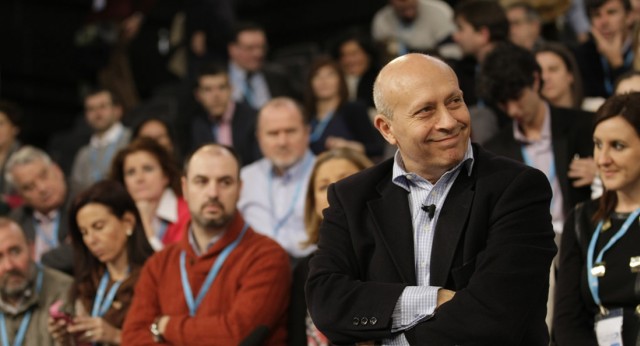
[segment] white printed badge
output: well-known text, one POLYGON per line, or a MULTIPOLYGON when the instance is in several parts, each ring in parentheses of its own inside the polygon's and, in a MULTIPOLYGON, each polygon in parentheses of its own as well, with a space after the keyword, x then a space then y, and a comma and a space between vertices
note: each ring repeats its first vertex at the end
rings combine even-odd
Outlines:
POLYGON ((622 308, 609 310, 608 314, 604 315, 600 314, 596 315, 595 330, 599 346, 622 346, 622 336, 623 312, 622 308))

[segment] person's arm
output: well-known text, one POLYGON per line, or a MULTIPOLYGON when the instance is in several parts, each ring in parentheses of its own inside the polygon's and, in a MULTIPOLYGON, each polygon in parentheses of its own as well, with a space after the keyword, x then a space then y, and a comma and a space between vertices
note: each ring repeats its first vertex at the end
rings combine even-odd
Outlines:
POLYGON ((153 346, 157 345, 154 341, 150 331, 150 327, 154 320, 161 315, 161 310, 158 292, 159 287, 162 287, 162 275, 156 271, 156 256, 152 256, 147 261, 141 271, 134 293, 134 298, 127 314, 122 330, 121 338, 127 344, 145 346, 153 346))
MULTIPOLYGON (((593 328, 593 313, 589 311, 582 294, 581 284, 585 279, 580 276, 585 275, 585 257, 576 236, 576 226, 575 217, 577 208, 567 216, 562 236, 557 277, 554 307, 554 317, 552 330, 558 345, 573 345, 596 346, 597 342, 593 328)), ((590 227, 590 225, 581 225, 581 227, 590 227)))
MULTIPOLYGON (((267 326, 273 333, 273 328, 286 313, 289 301, 291 274, 287 253, 274 243, 266 246, 248 249, 253 255, 247 266, 237 268, 243 271, 242 280, 235 286, 225 286, 231 288, 237 287, 238 291, 230 311, 216 315, 191 317, 187 314, 181 315, 170 315, 164 335, 169 344, 180 345, 210 345, 214 340, 216 344, 227 345, 237 345, 252 331, 259 326, 267 326)), ((205 298, 203 304, 208 303, 205 298)))
MULTIPOLYGON (((551 190, 546 177, 538 170, 526 169, 503 183, 504 189, 492 191, 497 194, 495 202, 486 201, 473 201, 477 212, 472 211, 468 223, 474 227, 483 220, 485 212, 489 215, 484 247, 475 258, 475 268, 466 287, 457 291, 453 299, 439 308, 434 318, 424 321, 405 334, 410 342, 443 344, 477 342, 483 344, 509 345, 518 344, 524 339, 546 338, 545 316, 548 294, 550 265, 556 251, 549 209, 551 190)), ((501 186, 496 175, 496 186, 501 186)), ((478 186, 486 182, 478 181, 478 186)))
POLYGON ((317 250, 310 262, 310 272, 307 280, 305 293, 309 311, 316 326, 335 344, 352 343, 359 341, 377 340, 391 337, 392 315, 399 299, 407 285, 399 282, 380 282, 363 280, 365 273, 361 272, 358 254, 355 253, 348 222, 344 212, 345 208, 336 191, 336 187, 333 183, 328 190, 329 208, 325 209, 317 250), (361 325, 362 317, 367 317, 367 324, 361 325), (373 317, 375 322, 368 322, 373 317))

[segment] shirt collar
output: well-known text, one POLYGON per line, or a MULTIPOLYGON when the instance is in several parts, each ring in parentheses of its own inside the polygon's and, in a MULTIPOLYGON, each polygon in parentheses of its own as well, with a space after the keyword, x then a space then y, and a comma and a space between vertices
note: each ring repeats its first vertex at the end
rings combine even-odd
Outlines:
MULTIPOLYGON (((412 172, 407 172, 399 150, 397 150, 394 156, 394 161, 392 173, 392 182, 410 192, 409 182, 410 180, 408 177, 418 176, 412 172)), ((474 160, 473 150, 470 139, 468 142, 467 149, 463 158, 456 166, 444 173, 442 177, 451 176, 464 165, 468 175, 471 176, 474 160)), ((427 180, 421 177, 419 178, 426 181, 427 180)))
MULTIPOLYGON (((551 119, 549 103, 543 101, 545 111, 544 116, 541 132, 540 140, 547 140, 551 138, 551 124, 550 117, 551 119)), ((513 121, 513 135, 515 140, 524 143, 529 143, 534 142, 527 138, 520 128, 517 121, 513 121)))
MULTIPOLYGON (((197 241, 193 233, 193 229, 191 225, 189 225, 188 232, 188 237, 189 243, 196 256, 200 256, 203 255, 200 251, 197 241)), ((224 234, 225 233, 220 233, 212 238, 208 243, 206 247, 206 251, 207 251, 220 239, 221 239, 224 234)))
POLYGON ((101 138, 100 138, 95 134, 91 136, 90 145, 94 147, 104 147, 112 143, 117 142, 120 136, 124 129, 124 127, 121 122, 116 122, 105 132, 101 138))
POLYGON ((53 210, 46 214, 40 212, 36 210, 33 211, 33 215, 36 220, 37 221, 41 223, 46 222, 54 222, 56 218, 57 218, 59 213, 57 209, 53 210))
POLYGON ((171 223, 175 223, 178 218, 177 204, 178 202, 177 197, 171 188, 166 188, 163 193, 159 202, 156 212, 156 216, 163 220, 167 221, 171 223))

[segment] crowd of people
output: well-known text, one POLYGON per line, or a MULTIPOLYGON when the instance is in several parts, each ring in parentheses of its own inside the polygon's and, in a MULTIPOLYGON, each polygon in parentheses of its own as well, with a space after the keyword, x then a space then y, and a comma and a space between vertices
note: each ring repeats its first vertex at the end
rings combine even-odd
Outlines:
MULTIPOLYGON (((83 94, 84 126, 91 132, 82 140, 58 138, 57 146, 43 149, 19 141, 21 110, 9 100, 0 101, 0 324, 2 345, 354 345, 634 345, 640 341, 640 216, 640 7, 630 0, 523 1, 470 0, 392 0, 373 17, 370 30, 349 30, 327 43, 325 51, 303 58, 304 75, 293 75, 286 62, 267 61, 268 33, 260 24, 239 21, 222 5, 209 17, 225 19, 212 25, 205 13, 191 13, 189 51, 182 65, 182 78, 192 81, 186 97, 168 94, 144 98, 168 78, 147 78, 138 91, 132 77, 149 73, 136 61, 127 59, 127 51, 136 49, 137 29, 154 2, 149 0, 117 23, 106 69, 98 71, 83 94), (158 96, 180 103, 173 116, 153 112, 158 96)), ((94 1, 95 18, 117 11, 117 1, 94 1)), ((171 38, 167 32, 161 40, 169 51, 171 38)), ((207 6, 192 6, 190 10, 213 11, 207 6)))

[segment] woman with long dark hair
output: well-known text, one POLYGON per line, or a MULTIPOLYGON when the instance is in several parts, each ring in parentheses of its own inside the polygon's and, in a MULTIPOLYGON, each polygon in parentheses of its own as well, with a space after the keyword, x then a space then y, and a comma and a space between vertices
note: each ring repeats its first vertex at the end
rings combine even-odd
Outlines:
POLYGON ((121 329, 133 297, 134 289, 139 273, 147 258, 154 253, 147 240, 135 203, 122 185, 117 182, 106 180, 95 184, 77 196, 70 210, 70 235, 74 250, 75 278, 70 294, 75 303, 73 308, 74 316, 71 323, 64 323, 59 320, 49 326, 57 342, 64 345, 72 344, 72 338, 78 342, 114 345, 121 344, 121 329))

